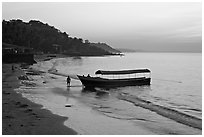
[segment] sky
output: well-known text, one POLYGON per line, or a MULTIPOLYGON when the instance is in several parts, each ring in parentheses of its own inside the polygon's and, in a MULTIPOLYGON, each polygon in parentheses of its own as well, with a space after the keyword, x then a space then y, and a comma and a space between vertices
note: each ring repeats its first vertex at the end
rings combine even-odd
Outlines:
POLYGON ((44 23, 47 23, 63 32, 65 32, 72 37, 82 38, 83 40, 87 39, 91 42, 102 42, 107 44, 114 48, 122 48, 146 51, 156 51, 160 52, 164 51, 187 52, 202 52, 202 2, 196 2, 195 3, 189 2, 119 2, 95 2, 52 2, 2 2, 2 20, 20 19, 26 22, 33 20, 38 20, 44 23))

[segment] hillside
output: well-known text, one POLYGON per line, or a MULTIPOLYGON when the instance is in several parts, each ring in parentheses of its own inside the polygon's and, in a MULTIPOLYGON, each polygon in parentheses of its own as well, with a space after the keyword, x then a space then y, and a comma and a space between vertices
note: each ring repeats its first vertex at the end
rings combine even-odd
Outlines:
POLYGON ((117 54, 122 53, 118 50, 114 49, 105 43, 90 43, 91 46, 95 46, 102 49, 106 51, 114 54, 117 54))
POLYGON ((136 50, 131 49, 119 48, 116 49, 124 53, 133 52, 141 52, 136 50))
POLYGON ((80 55, 85 56, 93 56, 108 55, 112 55, 112 53, 107 50, 105 50, 96 46, 92 46, 87 43, 84 43, 82 38, 70 37, 66 32, 62 32, 54 27, 36 20, 32 20, 28 22, 22 22, 24 21, 17 19, 19 20, 2 21, 2 42, 15 45, 32 48, 34 51, 34 53, 57 53, 76 56, 80 55))

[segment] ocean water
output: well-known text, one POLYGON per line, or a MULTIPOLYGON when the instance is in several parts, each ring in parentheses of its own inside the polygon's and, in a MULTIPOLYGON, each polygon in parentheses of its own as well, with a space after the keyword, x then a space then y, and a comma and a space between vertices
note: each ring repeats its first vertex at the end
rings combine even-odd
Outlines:
POLYGON ((76 78, 76 74, 85 75, 90 74, 91 76, 95 76, 95 71, 100 70, 119 70, 128 69, 147 68, 151 70, 151 86, 133 86, 116 88, 107 90, 103 89, 96 89, 103 92, 94 92, 83 90, 80 80, 72 79, 70 88, 66 87, 66 77, 45 73, 34 76, 29 76, 35 84, 35 86, 30 86, 23 84, 18 91, 22 93, 27 98, 37 103, 42 104, 45 108, 50 110, 54 113, 70 117, 72 120, 72 114, 74 115, 78 114, 79 120, 75 116, 73 122, 68 121, 68 126, 73 127, 83 134, 150 134, 201 134, 201 130, 188 123, 188 120, 183 122, 176 120, 186 114, 201 120, 202 118, 202 53, 128 53, 123 56, 88 57, 77 57, 57 58, 47 61, 42 61, 30 67, 33 69, 46 72, 50 69, 57 69, 59 73, 70 75, 72 78, 76 78), (119 132, 120 127, 114 125, 118 125, 118 121, 109 129, 105 128, 106 123, 102 124, 104 119, 116 119, 125 125, 124 121, 130 123, 129 129, 119 132), (99 113, 103 115, 103 118, 95 118, 95 121, 99 120, 101 124, 97 124, 87 127, 86 122, 88 120, 82 117, 85 110, 84 108, 88 108, 87 117, 91 116, 94 113, 99 113), (176 112, 171 116, 165 115, 161 115, 160 106, 165 108, 166 113, 176 112), (66 103, 75 105, 72 110, 67 111, 63 108, 66 103), (151 102, 156 109, 148 109, 148 105, 142 106, 146 101, 151 102), (134 128, 138 123, 140 121, 139 127, 146 130, 134 132, 134 128), (69 122, 72 123, 76 122, 76 121, 80 123, 80 128, 73 124, 69 126, 69 122), (137 105, 138 100, 143 102, 137 105), (126 99, 122 99, 123 94, 126 99), (182 116, 179 115, 181 112, 182 116))

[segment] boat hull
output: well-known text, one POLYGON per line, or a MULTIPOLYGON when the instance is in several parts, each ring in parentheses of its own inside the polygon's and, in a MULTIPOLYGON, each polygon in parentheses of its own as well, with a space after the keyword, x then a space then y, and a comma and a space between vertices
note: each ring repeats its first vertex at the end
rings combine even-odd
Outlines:
POLYGON ((141 78, 137 78, 121 79, 106 79, 98 77, 86 77, 78 75, 77 75, 80 80, 82 83, 86 88, 100 87, 104 88, 102 87, 115 87, 132 86, 137 86, 146 85, 150 85, 151 79, 152 78, 144 78, 146 77, 141 78))

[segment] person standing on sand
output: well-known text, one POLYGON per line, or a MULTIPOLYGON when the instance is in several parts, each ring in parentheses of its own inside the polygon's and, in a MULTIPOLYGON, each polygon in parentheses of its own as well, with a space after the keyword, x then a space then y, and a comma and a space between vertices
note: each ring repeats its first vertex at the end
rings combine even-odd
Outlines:
POLYGON ((12 65, 12 70, 14 73, 15 68, 14 70, 14 65, 12 65))
POLYGON ((69 76, 67 78, 67 86, 70 86, 70 82, 71 80, 69 76))

